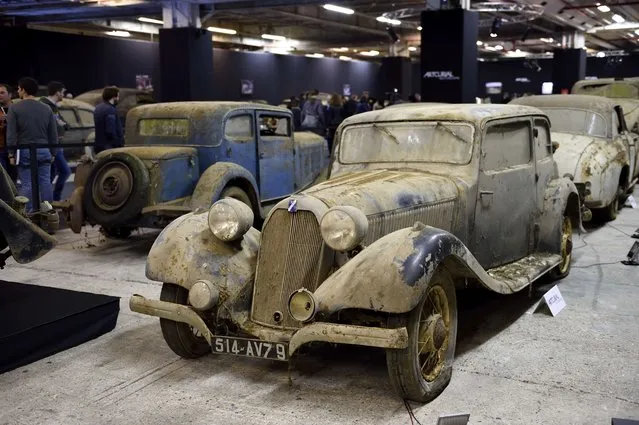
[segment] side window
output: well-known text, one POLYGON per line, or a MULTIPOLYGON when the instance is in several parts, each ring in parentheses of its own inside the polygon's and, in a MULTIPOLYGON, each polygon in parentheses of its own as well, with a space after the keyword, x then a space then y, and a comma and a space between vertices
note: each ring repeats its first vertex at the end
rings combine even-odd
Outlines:
POLYGON ((94 118, 93 111, 88 110, 84 109, 78 109, 78 112, 80 117, 81 123, 83 126, 90 127, 94 126, 94 118))
POLYGON ((612 136, 613 138, 617 136, 619 133, 619 128, 620 124, 618 116, 616 111, 613 111, 612 124, 612 136))
POLYGON ((73 127, 77 127, 78 125, 78 121, 74 112, 72 109, 58 109, 59 113, 63 120, 73 127))
POLYGON ((531 134, 530 121, 523 121, 504 123, 497 123, 490 126, 487 131, 482 144, 482 169, 486 171, 499 170, 515 166, 529 163, 531 158, 531 134))
POLYGON ((266 136, 291 137, 291 127, 290 118, 286 117, 269 115, 260 115, 259 121, 260 125, 260 136, 266 136))
POLYGON ((252 116, 247 114, 248 115, 240 115, 231 117, 227 119, 224 132, 225 138, 230 139, 253 139, 254 135, 253 130, 253 121, 252 116))
POLYGON ((534 123, 535 135, 536 133, 535 141, 535 145, 536 159, 541 160, 550 156, 552 151, 551 150, 551 142, 550 133, 547 122, 544 120, 535 120, 534 123))

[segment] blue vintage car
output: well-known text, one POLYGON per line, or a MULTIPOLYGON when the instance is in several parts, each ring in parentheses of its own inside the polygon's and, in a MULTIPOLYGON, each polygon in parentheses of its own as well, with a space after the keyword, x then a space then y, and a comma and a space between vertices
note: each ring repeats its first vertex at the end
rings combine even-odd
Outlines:
POLYGON ((260 104, 233 102, 179 102, 145 105, 132 109, 127 116, 125 135, 126 147, 100 152, 97 161, 80 165, 76 173, 76 188, 66 204, 67 221, 74 232, 80 232, 83 224, 100 225, 108 236, 125 237, 136 227, 162 228, 175 218, 199 208, 207 208, 218 199, 228 197, 238 199, 251 207, 259 224, 271 206, 280 200, 320 180, 328 164, 329 155, 326 140, 310 132, 294 132, 291 112, 284 108, 260 104))

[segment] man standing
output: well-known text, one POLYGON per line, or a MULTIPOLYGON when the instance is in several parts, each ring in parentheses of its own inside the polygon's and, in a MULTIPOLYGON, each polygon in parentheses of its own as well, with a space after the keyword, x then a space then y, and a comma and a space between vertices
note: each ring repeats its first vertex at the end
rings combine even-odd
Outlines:
POLYGON ((119 99, 119 90, 116 86, 104 87, 102 96, 103 102, 96 106, 94 113, 95 131, 95 141, 94 150, 96 154, 108 149, 120 147, 124 146, 123 128, 119 117, 116 111, 116 106, 119 99))
POLYGON ((14 172, 14 167, 9 165, 8 154, 6 140, 7 118, 9 106, 11 102, 11 98, 9 86, 5 84, 0 84, 0 164, 8 173, 13 181, 15 182, 16 177, 14 172))
MULTIPOLYGON (((58 139, 58 143, 62 143, 64 134, 68 127, 68 123, 66 123, 60 114, 57 106, 64 98, 66 89, 62 83, 54 81, 49 83, 47 88, 49 96, 40 98, 40 101, 49 107, 52 111, 56 120, 58 139)), ((51 168, 51 181, 53 181, 56 175, 58 176, 53 192, 53 197, 54 201, 59 201, 66 182, 71 173, 70 168, 64 156, 64 152, 62 147, 58 147, 55 151, 54 159, 51 168)))
MULTIPOLYGON (((31 161, 37 161, 38 177, 40 196, 41 201, 53 201, 53 196, 50 176, 52 157, 51 151, 56 147, 46 148, 37 148, 36 157, 32 159, 29 145, 36 144, 57 144, 57 136, 56 121, 50 108, 35 99, 38 89, 38 83, 35 79, 26 77, 18 81, 18 94, 22 101, 10 107, 7 119, 7 147, 14 149, 19 148, 18 173, 18 177, 21 182, 19 194, 28 198, 27 211, 33 211, 32 196, 31 161)), ((11 150, 9 156, 10 163, 15 164, 17 160, 11 150)), ((35 208, 39 208, 38 204, 35 208)))

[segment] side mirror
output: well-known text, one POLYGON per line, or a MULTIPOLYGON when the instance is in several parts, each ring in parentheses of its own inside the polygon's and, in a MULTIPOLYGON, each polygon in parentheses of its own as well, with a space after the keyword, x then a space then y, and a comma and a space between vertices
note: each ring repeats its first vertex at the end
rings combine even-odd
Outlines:
POLYGON ((558 142, 552 142, 552 153, 554 153, 559 147, 560 146, 558 142))

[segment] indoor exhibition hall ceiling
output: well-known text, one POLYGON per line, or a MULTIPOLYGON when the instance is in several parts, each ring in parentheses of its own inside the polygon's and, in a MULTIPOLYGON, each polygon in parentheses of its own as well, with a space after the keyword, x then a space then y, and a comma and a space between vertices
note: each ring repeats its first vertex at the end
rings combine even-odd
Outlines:
MULTIPOLYGON (((187 0, 198 9, 201 26, 210 30, 216 47, 245 50, 264 50, 282 54, 304 54, 312 56, 333 56, 348 59, 372 59, 389 55, 408 55, 416 57, 420 54, 419 13, 438 0, 354 0, 330 2, 311 0, 187 0)), ((550 55, 553 49, 573 46, 571 34, 577 31, 585 34, 585 44, 589 54, 603 56, 639 50, 639 0, 549 0, 473 1, 470 8, 480 11, 479 51, 482 58, 514 57, 550 55)), ((153 0, 0 0, 0 18, 5 25, 26 25, 36 28, 85 34, 155 40, 162 25, 162 5, 167 1, 153 0)))

